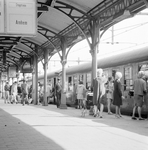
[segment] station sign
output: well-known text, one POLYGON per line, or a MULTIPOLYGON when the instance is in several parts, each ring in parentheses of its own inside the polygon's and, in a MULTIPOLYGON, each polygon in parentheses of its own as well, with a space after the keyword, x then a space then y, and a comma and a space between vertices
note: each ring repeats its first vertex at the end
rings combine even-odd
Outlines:
POLYGON ((6 81, 7 79, 7 72, 2 72, 1 75, 1 79, 2 81, 6 81))
POLYGON ((9 67, 8 76, 11 78, 16 78, 16 67, 9 67))
POLYGON ((4 33, 4 0, 0 0, 0 33, 4 33))
POLYGON ((27 36, 36 36, 37 34, 37 1, 35 0, 0 0, 0 1, 4 2, 4 6, 2 10, 4 9, 4 35, 16 35, 27 36))

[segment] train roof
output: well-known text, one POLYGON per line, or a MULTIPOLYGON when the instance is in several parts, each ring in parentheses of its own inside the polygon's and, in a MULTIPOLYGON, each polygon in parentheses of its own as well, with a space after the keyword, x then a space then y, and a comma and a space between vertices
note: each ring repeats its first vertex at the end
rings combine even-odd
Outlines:
MULTIPOLYGON (((134 49, 126 51, 125 50, 123 51, 114 52, 109 54, 103 55, 99 57, 98 58, 97 64, 98 68, 103 68, 103 69, 107 68, 114 67, 131 63, 137 62, 144 61, 148 60, 148 47, 144 47, 142 48, 134 49)), ((92 68, 92 63, 84 63, 86 64, 82 64, 75 66, 67 68, 66 69, 66 74, 69 75, 75 74, 79 73, 90 72, 92 68)), ((58 75, 61 71, 61 69, 56 71, 48 73, 48 78, 52 78, 58 75)), ((38 79, 43 79, 44 77, 44 75, 40 75, 38 79)))
MULTIPOLYGON (((143 47, 145 48, 133 49, 135 50, 122 51, 114 52, 109 54, 103 55, 99 57, 98 58, 97 64, 98 68, 104 68, 102 69, 107 68, 114 67, 131 63, 137 62, 144 61, 148 60, 148 47, 143 47)), ((92 68, 92 63, 87 63, 79 65, 69 68, 68 67, 66 71, 67 75, 70 75, 76 73, 90 72, 92 68)))

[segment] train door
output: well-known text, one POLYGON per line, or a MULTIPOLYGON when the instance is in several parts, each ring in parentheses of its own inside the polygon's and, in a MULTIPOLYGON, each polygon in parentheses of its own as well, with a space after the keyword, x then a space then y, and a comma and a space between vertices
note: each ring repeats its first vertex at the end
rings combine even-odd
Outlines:
POLYGON ((67 91, 73 91, 73 81, 72 76, 69 76, 68 79, 68 84, 67 82, 68 86, 67 84, 68 88, 67 86, 67 91))
POLYGON ((79 76, 79 81, 83 81, 84 77, 83 73, 82 75, 81 73, 79 76))
POLYGON ((53 81, 53 85, 55 88, 56 82, 56 78, 54 78, 53 81))
POLYGON ((86 88, 89 90, 91 90, 91 73, 87 73, 86 76, 86 88))
POLYGON ((133 74, 133 70, 132 66, 125 66, 124 69, 124 86, 125 84, 124 89, 125 91, 129 91, 133 90, 133 76, 132 72, 133 74))

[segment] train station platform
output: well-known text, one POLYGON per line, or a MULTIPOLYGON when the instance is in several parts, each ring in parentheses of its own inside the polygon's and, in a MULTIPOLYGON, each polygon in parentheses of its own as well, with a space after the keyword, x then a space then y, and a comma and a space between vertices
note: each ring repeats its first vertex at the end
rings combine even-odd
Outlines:
POLYGON ((1 98, 0 103, 0 150, 148 150, 148 120, 141 121, 139 120, 131 120, 131 117, 127 116, 123 116, 122 118, 118 119, 113 115, 109 115, 106 113, 104 113, 103 118, 95 118, 87 113, 86 117, 84 118, 80 116, 80 110, 73 108, 68 107, 67 109, 59 109, 54 105, 43 106, 41 105, 27 105, 23 106, 20 104, 4 104, 4 102, 1 98))

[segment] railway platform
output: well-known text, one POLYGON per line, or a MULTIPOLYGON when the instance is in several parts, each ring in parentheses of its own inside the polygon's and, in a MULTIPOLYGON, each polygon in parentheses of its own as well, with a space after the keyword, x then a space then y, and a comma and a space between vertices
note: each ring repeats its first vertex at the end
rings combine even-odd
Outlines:
POLYGON ((41 105, 27 105, 23 106, 20 104, 4 104, 4 100, 0 99, 0 150, 133 150, 148 150, 148 120, 141 121, 139 120, 133 120, 128 116, 124 116, 118 120, 114 115, 109 115, 106 113, 104 113, 103 118, 95 118, 87 113, 85 118, 80 116, 80 110, 73 108, 68 107, 67 109, 59 109, 54 105, 43 106, 41 105))

